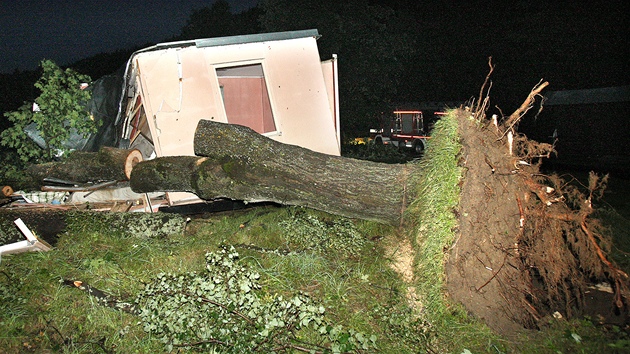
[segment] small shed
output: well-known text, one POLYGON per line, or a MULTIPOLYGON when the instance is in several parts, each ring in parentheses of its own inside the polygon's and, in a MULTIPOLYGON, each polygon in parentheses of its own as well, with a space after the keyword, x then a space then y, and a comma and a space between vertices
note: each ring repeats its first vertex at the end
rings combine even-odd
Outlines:
MULTIPOLYGON (((125 83, 117 121, 121 122, 121 147, 139 149, 146 159, 165 156, 193 155, 193 137, 198 121, 202 119, 247 126, 259 133, 280 142, 300 146, 323 154, 340 155, 337 72, 337 57, 321 62, 316 41, 320 37, 316 29, 306 30, 202 39, 158 44, 135 52, 128 61, 125 73, 125 83)), ((179 193, 166 193, 170 205, 183 204, 198 200, 193 194, 179 193)))

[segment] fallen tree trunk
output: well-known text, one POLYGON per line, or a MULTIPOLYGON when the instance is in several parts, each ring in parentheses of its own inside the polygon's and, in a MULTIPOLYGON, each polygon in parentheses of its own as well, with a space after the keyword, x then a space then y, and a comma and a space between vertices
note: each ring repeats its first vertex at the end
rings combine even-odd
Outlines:
POLYGON ((132 171, 130 182, 132 190, 138 193, 157 191, 185 191, 194 193, 203 199, 229 198, 249 202, 269 201, 287 205, 303 206, 349 217, 371 220, 392 224, 399 222, 407 200, 409 165, 391 165, 322 154, 301 147, 280 143, 261 135, 246 127, 203 120, 198 123, 194 141, 195 154, 203 157, 190 156, 164 157, 139 163, 132 171))
POLYGON ((129 179, 131 171, 136 164, 142 160, 142 155, 139 150, 128 150, 109 147, 103 147, 97 152, 92 152, 74 151, 65 159, 59 162, 54 162, 30 166, 26 172, 32 177, 37 184, 44 185, 44 178, 52 178, 71 181, 78 183, 83 183, 107 180, 124 181, 129 179))

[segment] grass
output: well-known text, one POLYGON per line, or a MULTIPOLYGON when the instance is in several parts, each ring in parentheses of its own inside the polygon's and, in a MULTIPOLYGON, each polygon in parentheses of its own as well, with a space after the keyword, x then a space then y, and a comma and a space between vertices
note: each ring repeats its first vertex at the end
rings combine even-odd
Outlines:
MULTIPOLYGON (((362 238, 361 248, 349 253, 331 250, 302 249, 281 226, 297 212, 294 208, 265 207, 235 213, 214 215, 189 222, 185 232, 159 238, 138 238, 122 232, 92 230, 81 221, 73 222, 53 251, 42 253, 33 253, 3 256, 1 260, 0 288, 5 296, 0 301, 0 325, 3 329, 0 344, 5 352, 42 351, 48 350, 71 353, 116 352, 134 353, 163 352, 165 346, 143 330, 136 316, 103 306, 86 293, 61 283, 62 279, 79 280, 120 299, 131 301, 147 282, 161 272, 179 273, 203 270, 205 252, 216 250, 222 244, 234 244, 241 255, 241 261, 260 272, 263 294, 280 294, 287 296, 304 292, 326 307, 326 315, 331 322, 360 332, 377 335, 379 348, 386 352, 415 352, 387 334, 382 314, 375 314, 372 309, 377 304, 381 310, 396 307, 400 314, 411 314, 411 310, 404 305, 404 290, 398 276, 389 266, 381 245, 369 239, 396 231, 391 228, 360 221, 345 225, 362 238), (292 247, 294 252, 283 254, 287 247, 292 247)), ((298 211, 322 221, 322 230, 341 218, 323 213, 302 209, 298 211)))
MULTIPOLYGON (((458 201, 458 184, 461 173, 457 166, 458 146, 455 119, 447 117, 437 124, 419 174, 413 176, 418 182, 417 198, 406 213, 407 226, 400 228, 362 221, 353 221, 307 209, 268 206, 227 213, 212 214, 188 222, 184 231, 158 237, 139 236, 104 226, 103 222, 76 217, 52 252, 4 255, 0 260, 0 348, 7 353, 41 352, 82 353, 156 353, 165 352, 165 346, 150 333, 145 332, 137 316, 104 306, 87 293, 61 283, 63 279, 79 280, 123 300, 132 301, 146 283, 162 272, 181 273, 204 270, 206 253, 216 251, 222 245, 233 245, 240 254, 240 261, 260 273, 261 297, 281 295, 286 298, 302 292, 326 308, 325 317, 332 323, 377 337, 377 353, 445 352, 450 353, 567 352, 585 352, 611 344, 623 348, 628 338, 611 328, 608 333, 587 321, 553 322, 546 329, 527 338, 507 340, 496 336, 483 324, 468 316, 461 307, 448 301, 444 289, 444 251, 452 244, 457 221, 453 213, 458 201), (396 261, 393 251, 407 239, 411 240, 416 256, 414 263, 415 280, 410 284, 391 267, 396 261), (414 287, 420 306, 414 306, 409 300, 410 286, 414 287), (343 244, 334 244, 339 239, 348 240, 343 244)), ((304 341, 322 342, 316 333, 304 333, 304 341)))
POLYGON ((413 242, 416 256, 415 263, 416 287, 424 299, 427 320, 435 326, 440 335, 440 348, 447 352, 461 352, 467 349, 476 352, 486 352, 490 348, 503 346, 487 327, 467 316, 464 310, 457 305, 449 303, 445 296, 445 250, 451 246, 455 239, 455 230, 458 223, 453 211, 457 208, 459 201, 459 186, 461 171, 457 161, 461 147, 458 140, 456 119, 452 114, 435 123, 431 141, 421 165, 422 177, 417 185, 416 198, 406 213, 413 226, 407 231, 413 242))

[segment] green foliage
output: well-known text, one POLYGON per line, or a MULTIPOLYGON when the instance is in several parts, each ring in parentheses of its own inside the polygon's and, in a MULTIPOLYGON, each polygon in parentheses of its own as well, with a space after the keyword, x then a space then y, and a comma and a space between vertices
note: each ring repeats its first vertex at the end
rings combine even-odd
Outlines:
POLYGON ((68 152, 67 141, 73 133, 83 136, 96 131, 97 126, 93 120, 89 118, 89 113, 85 110, 85 105, 90 98, 90 91, 81 89, 81 84, 91 81, 90 77, 80 74, 69 68, 65 70, 61 69, 53 61, 45 60, 40 63, 43 70, 41 78, 35 83, 35 87, 40 90, 41 94, 35 101, 40 110, 34 112, 30 103, 26 103, 16 111, 6 112, 5 117, 14 125, 0 133, 0 143, 5 146, 16 150, 22 162, 33 162, 37 163, 51 161, 61 153, 68 152), (25 129, 33 123, 43 142, 44 148, 40 148, 26 133, 25 129))
POLYGON ((597 326, 589 318, 569 320, 549 318, 540 322, 544 330, 533 334, 528 338, 524 338, 523 343, 519 348, 526 353, 626 353, 630 351, 630 334, 627 330, 614 325, 597 326))
POLYGON ((32 180, 24 171, 24 165, 16 151, 12 150, 5 150, 0 155, 0 165, 4 167, 0 171, 0 185, 10 185, 16 190, 25 190, 32 189, 32 180))
MULTIPOLYGON (((24 314, 24 310, 27 300, 21 296, 20 291, 23 284, 23 280, 11 270, 6 270, 0 271, 0 320, 6 319, 10 316, 19 316, 24 314)), ((0 326, 3 325, 1 321, 0 326)))
POLYGON ((411 352, 421 352, 420 348, 425 350, 422 351, 430 352, 430 344, 436 339, 438 334, 433 326, 413 311, 410 307, 399 304, 379 304, 373 311, 372 316, 380 322, 386 335, 390 337, 399 339, 402 346, 411 352))
POLYGON ((238 262, 239 255, 233 247, 223 247, 219 251, 206 253, 206 273, 189 272, 182 274, 161 273, 146 286, 136 299, 145 331, 157 336, 167 347, 169 351, 176 347, 214 348, 234 353, 249 352, 288 352, 296 349, 319 350, 323 348, 336 353, 375 347, 376 336, 368 337, 357 331, 345 331, 339 326, 333 326, 324 319, 325 307, 315 304, 307 295, 299 294, 289 299, 260 292, 259 274, 238 262), (318 332, 322 337, 322 343, 303 343, 299 331, 310 331, 318 332))
POLYGON ((355 226, 349 219, 343 218, 334 218, 331 220, 325 220, 305 211, 300 208, 295 208, 290 214, 289 218, 280 222, 280 226, 286 230, 289 243, 289 248, 293 250, 303 250, 312 251, 320 253, 335 253, 339 255, 346 256, 355 255, 365 244, 365 238, 358 231, 355 226))
POLYGON ((186 223, 185 218, 179 214, 155 213, 129 213, 125 212, 111 213, 99 213, 76 211, 70 213, 68 219, 68 228, 85 232, 109 232, 119 234, 122 236, 140 238, 162 238, 177 233, 182 233, 186 223))

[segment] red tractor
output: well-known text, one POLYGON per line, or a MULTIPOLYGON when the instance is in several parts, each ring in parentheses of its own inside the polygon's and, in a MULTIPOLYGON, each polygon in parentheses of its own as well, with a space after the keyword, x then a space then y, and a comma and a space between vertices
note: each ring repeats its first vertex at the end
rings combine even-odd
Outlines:
MULTIPOLYGON (((402 150, 410 150, 416 154, 422 153, 426 147, 427 141, 430 137, 425 132, 425 126, 423 112, 419 110, 395 110, 391 118, 389 128, 373 129, 370 130, 370 136, 375 144, 390 144, 395 146, 402 150)), ((444 114, 441 112, 435 112, 434 115, 439 115, 444 114)), ((385 120, 382 125, 385 126, 385 120)))

